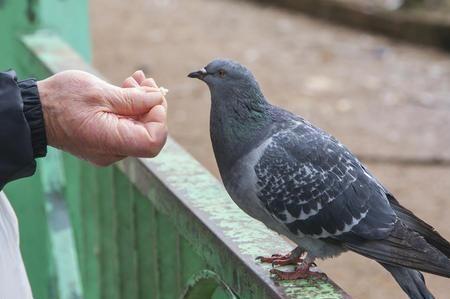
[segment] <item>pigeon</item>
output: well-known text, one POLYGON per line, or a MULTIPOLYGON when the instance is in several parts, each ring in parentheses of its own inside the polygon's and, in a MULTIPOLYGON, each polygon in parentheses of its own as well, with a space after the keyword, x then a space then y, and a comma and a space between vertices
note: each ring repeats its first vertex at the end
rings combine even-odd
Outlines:
POLYGON ((263 94, 253 74, 244 66, 231 60, 217 59, 198 71, 190 73, 187 77, 201 79, 209 87, 211 98, 210 135, 215 156, 223 183, 234 202, 250 216, 260 221, 270 229, 292 240, 297 246, 290 254, 259 258, 263 261, 279 265, 292 263, 298 265, 293 272, 285 272, 274 268, 270 271, 280 279, 299 279, 314 275, 315 260, 335 257, 344 252, 350 250, 376 261, 390 273, 408 296, 413 299, 427 299, 434 298, 426 286, 422 271, 450 278, 450 244, 432 227, 402 205, 350 151, 334 137, 299 116, 269 103, 263 94))

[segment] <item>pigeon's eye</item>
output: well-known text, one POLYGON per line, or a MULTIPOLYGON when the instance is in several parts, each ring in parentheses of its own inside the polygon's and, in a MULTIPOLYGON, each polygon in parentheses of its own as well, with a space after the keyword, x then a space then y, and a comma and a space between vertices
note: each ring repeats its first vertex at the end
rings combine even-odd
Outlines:
POLYGON ((225 73, 226 74, 224 70, 222 70, 222 69, 218 71, 218 75, 222 78, 225 77, 225 73))

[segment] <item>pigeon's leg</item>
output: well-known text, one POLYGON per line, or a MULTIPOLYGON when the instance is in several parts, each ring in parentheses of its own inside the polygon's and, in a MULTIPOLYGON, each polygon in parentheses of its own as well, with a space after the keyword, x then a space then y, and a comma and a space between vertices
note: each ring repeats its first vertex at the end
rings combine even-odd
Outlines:
POLYGON ((289 272, 281 271, 277 269, 270 269, 270 273, 274 274, 280 280, 289 280, 304 279, 312 277, 315 278, 320 278, 322 279, 327 278, 326 274, 319 272, 309 270, 312 267, 316 267, 316 264, 314 262, 314 258, 310 258, 306 257, 300 265, 297 266, 293 272, 289 272))
POLYGON ((274 254, 270 257, 264 257, 260 256, 255 259, 262 261, 260 262, 265 263, 270 263, 274 266, 277 265, 281 266, 286 265, 297 265, 298 263, 302 263, 303 261, 302 257, 305 252, 304 248, 297 247, 296 248, 286 255, 274 254))

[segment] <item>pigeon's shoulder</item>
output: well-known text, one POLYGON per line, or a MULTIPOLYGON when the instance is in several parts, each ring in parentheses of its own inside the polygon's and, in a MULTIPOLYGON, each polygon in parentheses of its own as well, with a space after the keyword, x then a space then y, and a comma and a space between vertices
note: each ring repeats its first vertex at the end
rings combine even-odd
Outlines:
POLYGON ((373 237, 381 236, 389 230, 395 216, 387 201, 383 189, 373 177, 367 173, 359 161, 349 150, 333 137, 322 130, 299 118, 293 118, 279 123, 278 127, 274 127, 267 146, 255 166, 255 172, 258 179, 257 183, 258 197, 270 213, 281 222, 288 227, 291 232, 322 238, 341 235, 352 230, 359 231, 366 236, 373 237), (374 228, 370 233, 367 228, 374 228))

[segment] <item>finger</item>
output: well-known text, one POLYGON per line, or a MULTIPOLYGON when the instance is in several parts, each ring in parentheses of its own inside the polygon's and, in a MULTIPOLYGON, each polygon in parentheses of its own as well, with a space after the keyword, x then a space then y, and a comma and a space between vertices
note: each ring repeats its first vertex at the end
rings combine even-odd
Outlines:
POLYGON ((159 105, 163 102, 163 97, 161 91, 155 92, 147 92, 139 88, 118 88, 109 101, 111 106, 112 112, 122 115, 134 116, 139 115, 146 113, 151 110, 154 106, 159 105))
POLYGON ((140 86, 145 79, 145 75, 143 71, 141 70, 139 70, 135 72, 132 76, 136 81, 140 86))
POLYGON ((141 82, 140 85, 142 86, 146 86, 151 87, 158 88, 158 87, 154 79, 152 78, 147 78, 141 82))
POLYGON ((168 105, 165 97, 163 95, 163 100, 161 104, 165 109, 167 114, 168 105))
POLYGON ((161 92, 161 90, 157 87, 143 86, 141 85, 140 87, 143 91, 148 92, 161 92))
POLYGON ((162 105, 158 105, 154 107, 153 107, 150 111, 142 116, 139 120, 140 121, 144 123, 155 122, 163 124, 165 124, 167 119, 167 115, 165 107, 162 105))
POLYGON ((123 89, 124 88, 128 88, 139 87, 139 85, 137 81, 132 77, 128 77, 122 84, 123 89))
POLYGON ((151 122, 150 122, 145 124, 145 126, 148 132, 149 138, 149 142, 151 142, 151 146, 150 155, 147 157, 153 157, 159 154, 166 142, 168 134, 168 130, 166 125, 165 123, 151 122))
POLYGON ((153 87, 145 86, 141 86, 142 89, 147 92, 161 92, 163 99, 162 103, 163 107, 167 110, 168 106, 167 105, 167 101, 164 95, 160 89, 156 87, 157 88, 153 87))

